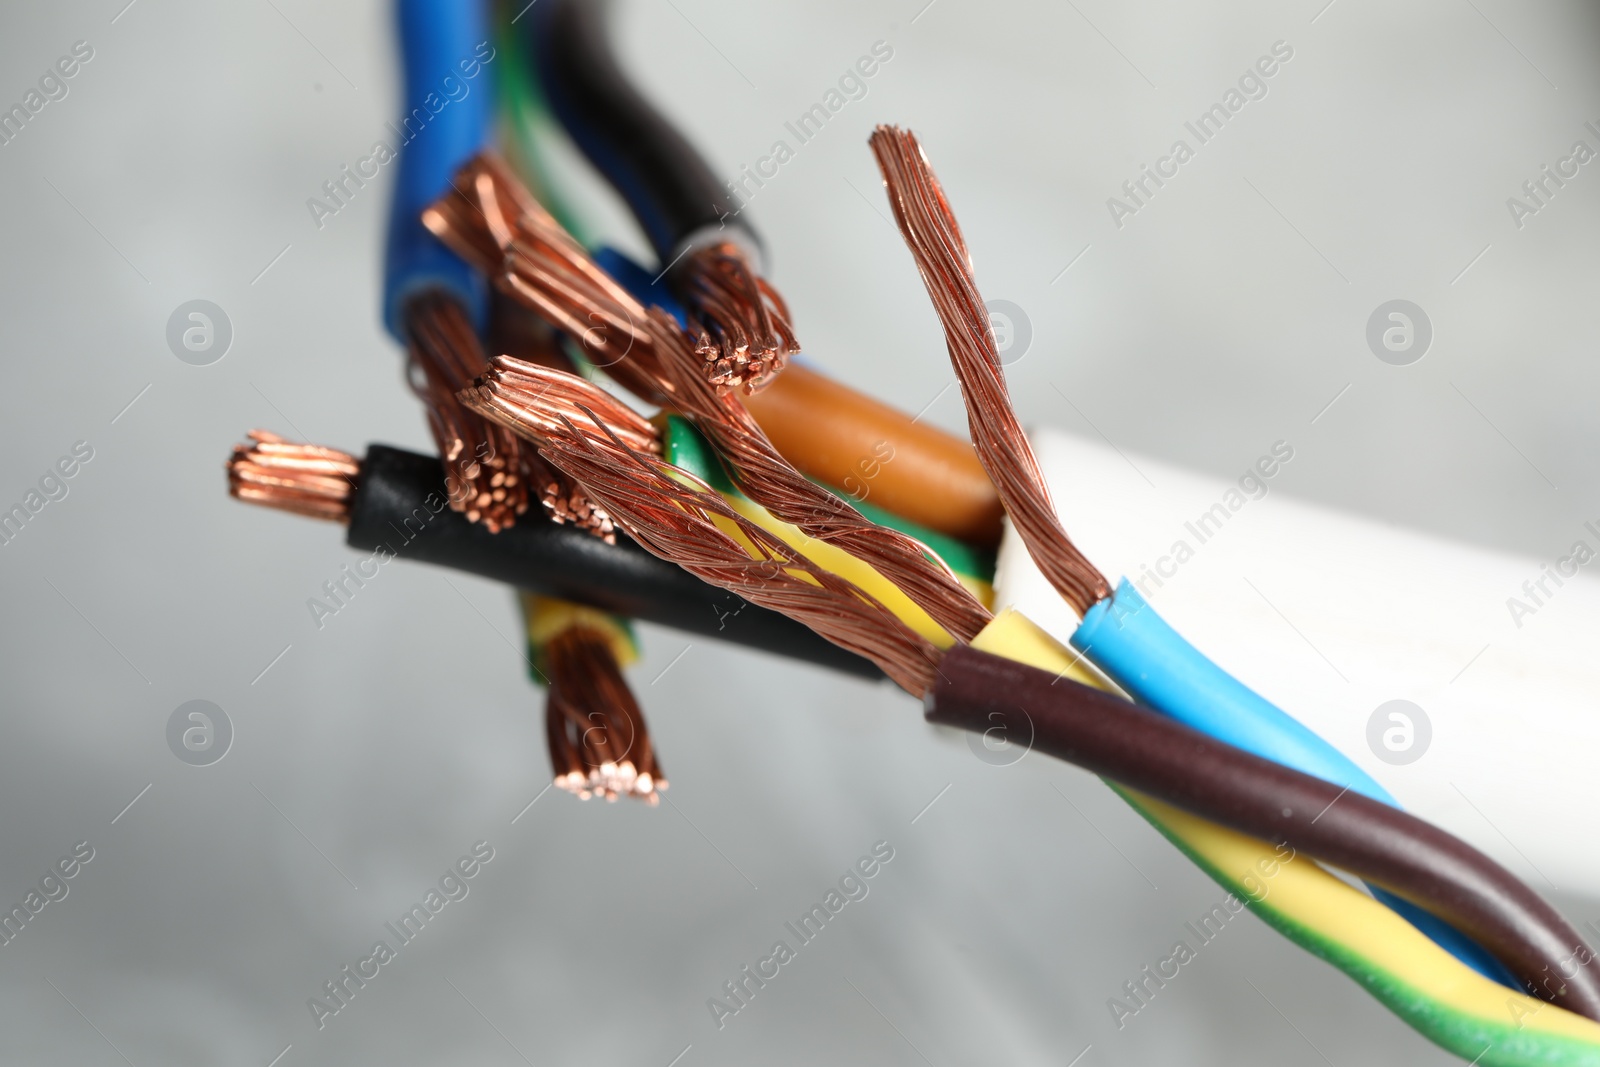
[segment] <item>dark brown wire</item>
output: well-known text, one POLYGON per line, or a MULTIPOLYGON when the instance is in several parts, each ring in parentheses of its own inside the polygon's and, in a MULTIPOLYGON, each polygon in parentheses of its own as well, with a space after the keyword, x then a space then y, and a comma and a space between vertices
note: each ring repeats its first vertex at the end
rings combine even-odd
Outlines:
POLYGON ((1284 843, 1385 889, 1429 911, 1476 940, 1513 972, 1531 993, 1591 1019, 1600 1020, 1600 965, 1575 929, 1536 893, 1487 856, 1435 826, 1381 802, 1245 752, 1170 719, 1064 677, 959 645, 942 658, 938 678, 924 702, 928 720, 982 733, 999 729, 1007 737, 1252 837, 1284 843), (1591 961, 1568 976, 1561 968, 1572 958, 1591 961))

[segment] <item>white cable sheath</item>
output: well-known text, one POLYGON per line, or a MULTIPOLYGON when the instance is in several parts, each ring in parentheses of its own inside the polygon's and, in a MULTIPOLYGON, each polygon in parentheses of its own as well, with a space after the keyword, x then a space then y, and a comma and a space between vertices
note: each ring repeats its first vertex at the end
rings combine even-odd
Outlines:
MULTIPOLYGON (((1292 443, 1263 442, 1259 464, 1232 481, 1187 471, 1048 428, 1030 435, 1058 510, 1072 538, 1113 582, 1125 574, 1178 631, 1216 662, 1352 756, 1411 810, 1476 844, 1543 891, 1600 895, 1600 856, 1587 820, 1600 804, 1600 515, 1591 527, 1580 522, 1544 561, 1462 544, 1295 500, 1278 489, 1293 466, 1292 443), (1369 723, 1383 704, 1409 700, 1422 714, 1389 707, 1369 737, 1369 723)), ((1065 642, 1078 619, 1041 576, 1010 528, 1000 552, 996 605, 1012 604, 1065 642)))

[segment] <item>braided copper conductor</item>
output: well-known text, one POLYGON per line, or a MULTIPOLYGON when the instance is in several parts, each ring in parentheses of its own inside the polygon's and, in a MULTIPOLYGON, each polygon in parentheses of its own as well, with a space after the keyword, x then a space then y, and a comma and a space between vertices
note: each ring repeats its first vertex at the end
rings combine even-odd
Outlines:
POLYGON ((250 444, 236 445, 226 465, 230 494, 237 499, 298 514, 347 524, 349 520, 349 501, 360 475, 360 461, 345 452, 319 446, 293 443, 262 429, 249 432, 250 444))
POLYGON ((742 386, 746 392, 757 391, 780 372, 789 356, 800 350, 789 324, 789 312, 783 299, 753 268, 740 245, 723 240, 690 251, 674 269, 692 318, 694 351, 702 358, 701 372, 712 385, 724 389, 742 386))
MULTIPOLYGON (((512 354, 537 365, 570 372, 574 370, 573 362, 561 349, 554 331, 534 313, 504 294, 496 292, 491 299, 489 342, 495 352, 512 354)), ((592 534, 611 544, 615 543, 614 523, 607 512, 590 500, 572 480, 540 459, 531 447, 523 447, 523 466, 530 493, 535 493, 548 516, 557 524, 571 524, 592 534)))
POLYGON ((544 668, 550 682, 546 708, 546 730, 555 784, 585 800, 598 794, 613 802, 619 796, 637 796, 653 806, 659 803, 659 792, 669 786, 657 760, 641 710, 618 665, 607 636, 579 624, 552 637, 544 648, 544 668))
POLYGON ((538 473, 536 462, 516 436, 463 408, 455 395, 487 367, 486 357, 464 309, 452 296, 428 293, 413 299, 406 307, 405 324, 412 366, 421 377, 412 387, 424 404, 445 472, 450 508, 494 532, 509 526, 528 508, 528 475, 538 473))
POLYGON ((595 411, 579 404, 580 418, 552 417, 504 403, 495 404, 492 385, 486 381, 463 395, 464 401, 489 417, 516 420, 519 431, 534 437, 544 458, 572 477, 611 513, 621 527, 647 550, 752 603, 787 614, 843 648, 869 658, 909 692, 921 696, 935 675, 939 651, 856 585, 810 562, 774 535, 742 517, 716 491, 655 455, 629 446, 595 411))
POLYGON ((878 126, 869 141, 881 171, 898 226, 914 258, 946 333, 948 351, 963 392, 974 446, 1031 556, 1051 585, 1081 613, 1111 592, 1106 578, 1073 544, 1056 515, 1043 475, 1011 404, 987 309, 977 287, 969 252, 947 199, 914 134, 891 126, 878 126))
POLYGON ((779 518, 866 561, 897 586, 956 638, 970 641, 992 616, 926 545, 901 532, 876 525, 832 493, 808 480, 781 456, 734 393, 718 390, 706 377, 691 338, 659 307, 647 309, 601 270, 547 212, 537 206, 497 161, 481 155, 459 173, 453 191, 423 213, 428 227, 455 250, 493 270, 495 249, 504 255, 496 283, 581 340, 593 360, 633 393, 675 407, 691 420, 729 462, 742 491, 779 518))
POLYGON ((594 263, 588 254, 531 195, 507 166, 492 154, 483 153, 464 165, 454 179, 452 189, 422 213, 423 224, 453 250, 488 276, 500 288, 577 341, 587 359, 641 399, 662 402, 650 364, 654 357, 640 327, 644 309, 626 290, 594 263))

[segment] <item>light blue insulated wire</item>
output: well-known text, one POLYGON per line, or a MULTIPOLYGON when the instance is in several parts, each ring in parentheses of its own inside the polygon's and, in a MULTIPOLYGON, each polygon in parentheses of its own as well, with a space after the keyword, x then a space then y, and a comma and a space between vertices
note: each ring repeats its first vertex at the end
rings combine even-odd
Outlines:
POLYGON ((495 55, 488 0, 397 0, 395 8, 403 70, 402 116, 395 129, 399 158, 388 224, 382 313, 387 330, 400 341, 405 342, 403 313, 406 303, 423 292, 441 290, 457 297, 476 325, 483 326, 486 292, 484 280, 421 225, 420 212, 448 189, 454 172, 487 145, 495 106, 492 64, 495 55))
MULTIPOLYGON (((1112 595, 1092 605, 1071 638, 1071 644, 1129 694, 1137 702, 1236 747, 1398 808, 1398 802, 1386 789, 1333 745, 1218 667, 1169 626, 1124 577, 1112 595)), ((1377 887, 1371 887, 1375 896, 1464 963, 1491 979, 1520 989, 1519 985, 1497 960, 1471 940, 1430 913, 1377 887)))

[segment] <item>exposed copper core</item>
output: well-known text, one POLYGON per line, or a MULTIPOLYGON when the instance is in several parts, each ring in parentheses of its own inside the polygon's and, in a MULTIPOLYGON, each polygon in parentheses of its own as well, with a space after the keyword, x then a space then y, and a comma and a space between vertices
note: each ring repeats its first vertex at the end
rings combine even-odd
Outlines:
POLYGON ((361 462, 349 454, 326 447, 290 442, 273 433, 258 429, 249 432, 250 443, 236 445, 226 465, 230 495, 241 500, 310 517, 349 524, 349 500, 360 476, 361 462))
POLYGON ((412 299, 404 310, 411 362, 422 381, 412 380, 413 388, 427 409, 428 420, 444 466, 450 507, 495 533, 510 525, 527 509, 530 466, 534 465, 528 448, 510 433, 462 407, 455 395, 487 367, 487 360, 471 322, 457 300, 442 293, 428 293, 412 299))
MULTIPOLYGON (((811 563, 770 532, 741 517, 716 491, 652 453, 629 447, 598 415, 587 412, 579 419, 532 417, 520 425, 534 436, 546 461, 569 474, 612 514, 620 526, 649 551, 750 602, 788 615, 840 646, 875 661, 887 675, 916 696, 925 692, 935 674, 939 651, 853 583, 811 563)), ((492 406, 487 382, 473 390, 483 412, 509 414, 512 408, 492 406)))
POLYGON ((659 307, 647 309, 604 273, 494 158, 481 155, 459 171, 454 190, 424 212, 424 223, 453 249, 485 266, 501 287, 580 340, 592 359, 633 393, 678 409, 698 427, 731 465, 742 491, 781 519, 866 561, 902 590, 957 639, 970 641, 992 617, 925 545, 906 534, 874 524, 835 495, 808 480, 779 454, 736 395, 711 385, 689 336, 659 307))
POLYGON ((890 126, 878 126, 869 141, 880 168, 898 226, 914 258, 946 333, 948 352, 961 385, 975 449, 1031 556, 1051 585, 1081 613, 1111 592, 1106 577, 1073 545, 1056 514, 1038 463, 1013 410, 986 306, 977 287, 969 251, 943 191, 913 133, 890 126))
POLYGON ((728 240, 705 245, 690 252, 673 268, 694 324, 693 333, 694 351, 705 361, 702 370, 710 383, 720 388, 743 387, 747 393, 760 389, 782 370, 788 356, 800 351, 789 323, 788 307, 774 289, 756 273, 740 246, 728 240))
MULTIPOLYGON (((491 299, 489 338, 492 351, 508 354, 532 364, 572 372, 574 364, 562 350, 554 330, 534 313, 505 294, 496 290, 491 299)), ((524 469, 530 492, 535 493, 548 516, 556 523, 576 526, 611 544, 615 543, 615 526, 608 513, 589 499, 570 478, 544 462, 531 447, 524 447, 524 469)))
POLYGON ((663 401, 649 364, 655 358, 642 331, 643 307, 619 284, 594 263, 584 248, 537 202, 505 164, 491 153, 480 154, 457 171, 451 190, 423 212, 422 220, 428 229, 505 291, 575 340, 586 359, 643 400, 663 401))
POLYGON ((586 799, 597 795, 614 802, 619 796, 635 796, 655 806, 668 784, 656 758, 641 709, 620 670, 607 636, 580 624, 555 635, 544 647, 544 664, 549 683, 546 711, 546 732, 555 785, 586 799))

